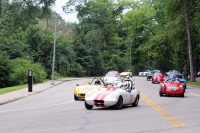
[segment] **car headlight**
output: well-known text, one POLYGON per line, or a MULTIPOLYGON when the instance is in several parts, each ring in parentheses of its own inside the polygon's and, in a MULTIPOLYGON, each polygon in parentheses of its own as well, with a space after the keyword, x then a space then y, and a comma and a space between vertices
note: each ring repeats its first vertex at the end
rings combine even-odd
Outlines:
POLYGON ((178 86, 181 87, 179 88, 183 90, 184 88, 182 85, 178 86))
POLYGON ((163 84, 161 84, 161 88, 164 89, 165 87, 165 85, 163 84))

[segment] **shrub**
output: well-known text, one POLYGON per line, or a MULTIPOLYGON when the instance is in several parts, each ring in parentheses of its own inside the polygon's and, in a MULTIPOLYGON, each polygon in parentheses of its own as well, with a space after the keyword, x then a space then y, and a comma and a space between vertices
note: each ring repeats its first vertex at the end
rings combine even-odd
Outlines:
POLYGON ((10 82, 9 81, 9 74, 11 70, 11 67, 9 61, 6 57, 0 56, 0 88, 6 87, 9 86, 10 82))
POLYGON ((28 75, 28 70, 32 70, 33 72, 33 82, 35 83, 39 83, 43 81, 46 77, 46 73, 43 67, 38 63, 32 63, 32 61, 27 59, 23 59, 17 58, 19 59, 15 59, 11 61, 12 67, 12 73, 10 75, 10 80, 13 86, 14 85, 21 85, 27 83, 28 75))

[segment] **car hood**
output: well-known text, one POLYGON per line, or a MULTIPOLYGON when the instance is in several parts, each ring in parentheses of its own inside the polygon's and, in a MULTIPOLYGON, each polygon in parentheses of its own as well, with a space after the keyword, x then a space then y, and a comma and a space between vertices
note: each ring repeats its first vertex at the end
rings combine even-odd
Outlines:
POLYGON ((93 91, 97 90, 103 86, 97 85, 88 85, 86 86, 80 86, 76 87, 74 91, 80 93, 87 93, 89 91, 93 91))
POLYGON ((177 87, 181 85, 180 83, 172 82, 168 82, 164 84, 167 86, 176 86, 177 87))
POLYGON ((105 76, 104 81, 106 81, 109 82, 107 81, 113 82, 119 78, 117 77, 106 77, 105 76))
POLYGON ((90 91, 90 92, 86 94, 86 100, 90 99, 91 100, 103 100, 106 96, 107 98, 113 96, 114 94, 115 96, 117 92, 118 93, 119 90, 115 88, 106 88, 108 89, 103 88, 105 89, 100 89, 96 91, 90 91))
POLYGON ((120 75, 129 75, 131 73, 129 72, 124 72, 120 73, 120 75))

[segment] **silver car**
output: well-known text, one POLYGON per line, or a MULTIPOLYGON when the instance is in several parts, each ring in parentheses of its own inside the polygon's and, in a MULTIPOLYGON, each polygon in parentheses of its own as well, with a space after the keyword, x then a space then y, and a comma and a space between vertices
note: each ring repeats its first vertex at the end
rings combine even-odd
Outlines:
POLYGON ((111 73, 107 73, 103 78, 105 84, 109 85, 113 84, 118 80, 119 76, 118 74, 111 73))

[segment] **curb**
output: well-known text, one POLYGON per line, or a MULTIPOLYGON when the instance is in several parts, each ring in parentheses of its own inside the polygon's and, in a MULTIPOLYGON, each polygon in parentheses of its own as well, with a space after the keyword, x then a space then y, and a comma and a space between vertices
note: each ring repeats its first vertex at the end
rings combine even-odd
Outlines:
POLYGON ((187 84, 187 86, 194 87, 195 88, 199 88, 200 90, 200 86, 198 86, 187 84))
POLYGON ((80 80, 78 79, 68 79, 61 81, 58 83, 49 87, 45 88, 45 89, 34 92, 28 92, 27 95, 19 97, 14 98, 9 100, 0 102, 0 105, 6 104, 11 102, 19 100, 27 97, 30 96, 40 93, 54 87, 63 83, 64 82, 74 80, 80 80))

